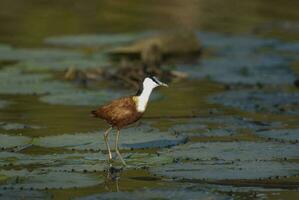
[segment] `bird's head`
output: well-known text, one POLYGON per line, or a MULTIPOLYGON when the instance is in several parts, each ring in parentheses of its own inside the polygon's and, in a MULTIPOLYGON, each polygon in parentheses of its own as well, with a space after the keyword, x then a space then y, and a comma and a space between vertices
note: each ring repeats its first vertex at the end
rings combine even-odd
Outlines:
POLYGON ((152 88, 152 89, 159 86, 163 86, 168 87, 168 85, 160 81, 154 76, 149 76, 151 77, 146 77, 143 82, 143 87, 146 88, 152 88))

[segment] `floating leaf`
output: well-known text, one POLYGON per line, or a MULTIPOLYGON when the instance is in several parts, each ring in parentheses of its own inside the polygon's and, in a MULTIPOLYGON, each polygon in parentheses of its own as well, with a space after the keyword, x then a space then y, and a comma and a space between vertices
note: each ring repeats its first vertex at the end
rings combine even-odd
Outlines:
POLYGON ((36 94, 59 93, 63 93, 66 91, 70 91, 75 90, 73 86, 67 83, 56 81, 50 81, 51 76, 48 74, 27 74, 21 73, 21 70, 16 68, 7 68, 0 71, 0 93, 5 94, 36 94))
POLYGON ((141 37, 146 34, 99 34, 95 35, 83 35, 65 36, 51 37, 46 39, 45 42, 47 44, 60 46, 73 47, 94 47, 112 45, 118 45, 126 43, 131 42, 141 37))
POLYGON ((131 192, 117 192, 103 193, 95 195, 84 197, 76 198, 79 200, 113 200, 117 199, 130 200, 141 200, 139 199, 148 200, 158 199, 169 200, 182 200, 180 199, 196 200, 200 199, 205 200, 211 199, 216 200, 224 200, 231 199, 227 196, 218 194, 214 194, 203 190, 189 190, 180 188, 178 189, 155 189, 139 190, 131 192))
POLYGON ((275 39, 261 38, 252 36, 244 35, 243 36, 239 35, 225 34, 209 32, 199 32, 198 35, 202 40, 203 45, 206 47, 211 47, 216 49, 220 49, 222 53, 241 52, 246 51, 253 51, 261 48, 270 47, 274 47, 281 44, 281 42, 275 39))
POLYGON ((1 158, 0 164, 1 166, 10 165, 18 166, 33 165, 38 165, 47 166, 43 168, 48 170, 63 171, 72 171, 72 169, 78 171, 82 171, 86 169, 91 170, 103 170, 104 165, 102 161, 105 161, 107 156, 99 152, 95 153, 66 153, 58 154, 36 155, 31 155, 19 153, 9 152, 2 151, 4 152, 0 152, 0 160, 1 158))
POLYGON ((108 102, 108 101, 121 97, 123 94, 123 92, 115 91, 102 90, 100 91, 85 91, 69 92, 57 94, 47 95, 40 98, 41 101, 51 104, 72 105, 80 105, 85 106, 89 105, 96 106, 101 105, 108 102))
POLYGON ((3 199, 7 200, 24 199, 36 199, 51 200, 51 194, 49 193, 44 192, 40 191, 24 190, 12 190, 8 189, 4 190, 5 189, 0 189, 0 198, 3 199))
POLYGON ((196 137, 205 137, 230 136, 238 133, 238 130, 245 129, 255 131, 262 129, 267 129, 279 127, 282 125, 278 122, 272 122, 256 121, 249 119, 236 116, 214 116, 212 117, 208 117, 204 118, 202 117, 189 120, 188 123, 176 125, 170 128, 170 130, 175 132, 180 135, 184 135, 196 137), (208 128, 210 123, 217 126, 217 128, 208 128))
POLYGON ((209 77, 211 79, 218 82, 234 84, 242 83, 243 84, 252 84, 254 85, 258 83, 265 84, 275 85, 286 84, 292 84, 296 78, 293 72, 289 67, 290 65, 290 61, 279 56, 267 55, 240 55, 238 56, 234 55, 230 56, 224 55, 226 56, 215 58, 203 59, 201 62, 199 67, 189 66, 182 66, 178 68, 178 70, 186 72, 190 75, 191 78, 200 78, 200 79, 209 77))
POLYGON ((161 154, 164 155, 172 156, 175 158, 185 159, 202 160, 223 160, 228 161, 243 160, 268 160, 288 158, 299 158, 299 145, 295 144, 286 144, 270 142, 210 142, 208 143, 189 143, 160 151, 161 154))
POLYGON ((235 84, 239 83, 246 84, 256 84, 258 83, 275 85, 286 84, 292 84, 296 77, 290 67, 291 62, 295 59, 283 55, 275 50, 279 46, 283 43, 277 40, 261 38, 249 36, 244 36, 228 35, 204 32, 199 34, 199 36, 202 40, 205 47, 212 50, 217 55, 214 57, 206 57, 202 58, 199 67, 191 66, 180 66, 178 70, 189 73, 191 78, 209 78, 215 81, 224 83, 235 84), (267 53, 264 49, 267 48, 267 53))
POLYGON ((103 183, 102 177, 98 175, 92 174, 85 174, 72 172, 72 173, 59 172, 49 171, 39 171, 35 170, 31 172, 24 170, 0 170, 0 174, 4 175, 9 177, 7 184, 1 186, 1 188, 8 187, 20 188, 27 189, 57 189, 61 188, 63 189, 77 187, 83 187, 94 186, 103 183))
POLYGON ((248 118, 241 117, 237 116, 229 116, 223 115, 225 116, 216 116, 205 118, 201 118, 197 119, 199 122, 204 123, 209 123, 219 125, 224 128, 233 130, 242 129, 249 129, 254 131, 262 129, 267 129, 281 127, 282 124, 280 122, 270 121, 259 121, 248 118))
POLYGON ((17 123, 12 123, 0 122, 0 128, 4 129, 5 130, 13 130, 28 129, 40 129, 41 127, 33 125, 28 125, 17 123))
MULTIPOLYGON (((134 127, 122 130, 120 137, 120 148, 128 149, 143 148, 152 148, 173 146, 182 143, 186 141, 186 137, 177 137, 172 135, 168 133, 161 132, 148 126, 141 126, 139 127, 134 127)), ((75 149, 84 150, 88 149, 99 150, 106 150, 105 143, 103 137, 103 133, 93 132, 95 133, 63 134, 64 135, 50 136, 37 138, 34 140, 34 144, 39 146, 46 147, 63 147, 71 149, 75 149)), ((115 137, 110 134, 110 142, 113 146, 115 137)))
POLYGON ((83 69, 98 68, 102 68, 108 65, 108 60, 106 55, 100 54, 91 54, 91 55, 83 57, 79 57, 71 59, 49 60, 30 60, 21 62, 14 65, 14 67, 16 67, 32 71, 45 71, 49 70, 60 71, 68 69, 72 67, 76 69, 83 69))
POLYGON ((226 106, 232 107, 247 111, 254 112, 267 112, 276 113, 295 114, 299 114, 299 93, 277 92, 258 91, 250 90, 245 91, 230 91, 218 94, 209 98, 210 102, 222 104, 226 106))
POLYGON ((25 60, 47 60, 72 59, 77 58, 81 56, 81 54, 76 52, 58 49, 16 49, 11 47, 7 45, 3 45, 5 46, 0 46, 0 60, 18 60, 16 61, 25 60))
POLYGON ((0 134, 0 147, 3 148, 14 148, 12 147, 22 146, 27 144, 31 142, 31 138, 23 136, 14 136, 10 135, 0 134))
POLYGON ((271 177, 276 176, 290 176, 299 174, 299 164, 293 163, 284 163, 272 161, 253 161, 231 162, 223 162, 208 161, 204 162, 197 162, 177 163, 165 165, 159 167, 151 168, 151 172, 155 174, 168 177, 181 179, 200 180, 206 179, 210 180, 245 179, 262 179, 271 177))
POLYGON ((289 142, 298 142, 299 140, 299 129, 277 129, 273 130, 259 131, 254 134, 258 134, 256 135, 264 137, 266 138, 269 138, 281 140, 289 142))
POLYGON ((0 100, 0 109, 5 107, 9 105, 9 102, 2 100, 0 100))

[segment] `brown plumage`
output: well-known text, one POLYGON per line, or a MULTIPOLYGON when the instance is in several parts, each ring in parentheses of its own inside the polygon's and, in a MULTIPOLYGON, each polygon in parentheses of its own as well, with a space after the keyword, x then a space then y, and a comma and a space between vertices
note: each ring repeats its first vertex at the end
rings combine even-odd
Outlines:
POLYGON ((108 124, 109 124, 113 127, 120 129, 126 126, 135 122, 141 118, 143 114, 143 112, 138 112, 136 108, 136 102, 133 100, 134 96, 128 96, 130 97, 125 97, 115 100, 114 100, 108 104, 101 107, 96 110, 92 111, 93 116, 96 117, 106 120, 108 124))
POLYGON ((145 78, 141 87, 136 96, 124 97, 113 101, 108 104, 101 107, 95 110, 91 111, 92 115, 99 118, 103 119, 112 126, 104 133, 104 138, 108 152, 108 160, 111 161, 112 157, 109 144, 108 137, 110 131, 113 127, 117 128, 117 133, 115 143, 115 150, 118 156, 124 165, 126 164, 121 155, 118 149, 118 144, 120 129, 135 122, 140 119, 145 111, 149 97, 152 91, 155 87, 162 86, 167 86, 167 84, 161 82, 155 77, 149 77, 145 78))

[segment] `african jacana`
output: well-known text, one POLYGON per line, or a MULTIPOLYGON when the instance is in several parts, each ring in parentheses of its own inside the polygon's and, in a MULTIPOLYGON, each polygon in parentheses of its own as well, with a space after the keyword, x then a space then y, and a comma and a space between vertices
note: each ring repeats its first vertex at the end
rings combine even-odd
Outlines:
POLYGON ((110 149, 108 138, 109 133, 113 128, 117 128, 117 132, 115 144, 115 151, 122 163, 126 166, 126 164, 119 151, 118 146, 118 142, 120 133, 120 129, 135 122, 141 118, 145 111, 151 93, 153 89, 159 86, 164 86, 168 87, 168 85, 160 81, 154 76, 148 77, 144 79, 143 83, 138 91, 136 95, 132 96, 124 97, 113 101, 106 105, 102 106, 96 110, 91 111, 92 115, 99 118, 106 120, 110 127, 104 134, 104 138, 108 152, 109 152, 108 157, 108 161, 112 160, 112 155, 110 149))

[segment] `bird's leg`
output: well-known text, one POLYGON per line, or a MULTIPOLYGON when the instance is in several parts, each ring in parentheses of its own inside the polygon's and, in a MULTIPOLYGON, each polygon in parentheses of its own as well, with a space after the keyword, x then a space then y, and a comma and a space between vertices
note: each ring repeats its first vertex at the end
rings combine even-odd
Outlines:
POLYGON ((109 130, 108 128, 104 134, 104 138, 106 145, 106 146, 108 150, 108 161, 109 163, 111 159, 112 161, 112 155, 110 149, 108 138, 110 130, 111 132, 112 127, 109 128, 109 130))
POLYGON ((115 144, 115 150, 119 158, 125 167, 126 166, 127 166, 118 149, 118 143, 120 131, 118 128, 117 132, 115 144))

